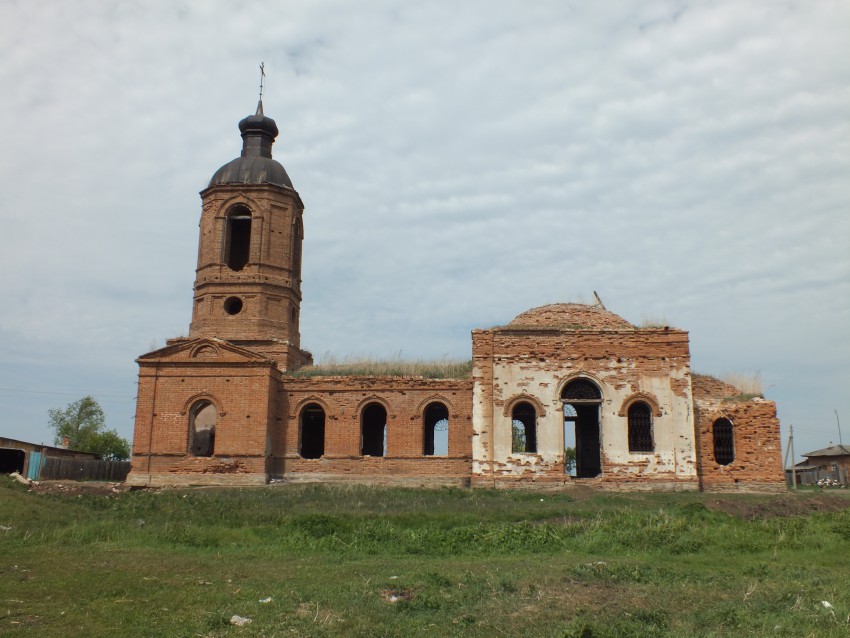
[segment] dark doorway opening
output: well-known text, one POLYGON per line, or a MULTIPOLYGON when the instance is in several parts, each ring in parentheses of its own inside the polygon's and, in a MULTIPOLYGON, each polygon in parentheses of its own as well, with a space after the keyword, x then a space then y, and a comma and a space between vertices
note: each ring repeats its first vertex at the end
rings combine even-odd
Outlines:
POLYGON ((602 395, 598 387, 592 382, 586 379, 576 379, 566 385, 560 396, 565 405, 564 412, 565 447, 568 440, 574 441, 576 455, 575 478, 591 478, 602 474, 601 457, 601 443, 599 417, 602 395))
POLYGON ((447 407, 441 403, 432 403, 426 407, 424 414, 424 456, 430 456, 434 455, 443 456, 448 455, 448 443, 449 415, 447 407))
POLYGON ((325 427, 325 413, 321 406, 314 404, 309 404, 301 411, 300 452, 300 456, 307 459, 319 459, 324 453, 325 427))
POLYGON ((6 448, 0 448, 0 474, 9 474, 15 472, 23 474, 26 455, 25 451, 20 449, 6 448))
POLYGON ((361 454, 365 456, 384 456, 386 453, 386 432, 387 414, 385 409, 381 404, 375 403, 371 403, 364 408, 361 419, 362 431, 362 439, 361 454))

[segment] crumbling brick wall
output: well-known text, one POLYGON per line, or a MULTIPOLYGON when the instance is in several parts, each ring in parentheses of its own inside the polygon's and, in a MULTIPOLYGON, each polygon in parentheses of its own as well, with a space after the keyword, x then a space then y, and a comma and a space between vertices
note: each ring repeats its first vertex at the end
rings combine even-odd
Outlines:
POLYGON ((780 429, 775 403, 759 397, 746 398, 734 387, 710 376, 695 375, 693 384, 698 450, 700 483, 703 490, 710 491, 741 490, 772 490, 781 491, 785 489, 785 479, 782 464, 780 429), (723 418, 732 422, 734 438, 734 460, 727 465, 720 465, 715 458, 713 427, 716 421, 723 418))

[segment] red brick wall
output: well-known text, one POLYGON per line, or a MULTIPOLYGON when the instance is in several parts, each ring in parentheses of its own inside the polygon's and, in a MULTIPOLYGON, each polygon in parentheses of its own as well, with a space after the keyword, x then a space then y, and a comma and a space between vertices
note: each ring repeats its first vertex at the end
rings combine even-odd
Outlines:
POLYGON ((210 475, 215 472, 256 475, 250 480, 258 481, 257 474, 265 482, 268 444, 267 440, 268 424, 273 413, 275 394, 272 390, 276 372, 270 362, 226 363, 141 362, 130 482, 148 482, 146 475, 168 473, 176 475, 161 482, 187 482, 192 474, 200 482, 207 482, 210 475), (218 415, 215 430, 214 457, 195 457, 189 453, 190 437, 190 409, 198 400, 209 400, 217 407, 218 415))
POLYGON ((700 482, 703 490, 710 491, 768 489, 785 490, 785 479, 782 467, 782 457, 779 421, 776 416, 776 403, 760 399, 745 401, 728 401, 708 400, 704 398, 695 401, 700 482), (734 461, 724 466, 717 463, 714 456, 713 423, 720 418, 728 418, 733 423, 734 449, 734 461))
POLYGON ((346 476, 404 476, 469 478, 471 459, 471 380, 434 380, 400 377, 331 377, 309 378, 283 377, 278 397, 279 410, 272 438, 275 473, 291 478, 299 474, 316 474, 346 476), (302 459, 299 455, 299 421, 301 410, 310 403, 318 403, 325 411, 325 446, 323 459, 302 459), (361 457, 361 416, 364 406, 376 401, 387 409, 387 454, 383 457, 361 457), (443 403, 449 411, 448 456, 423 456, 423 413, 426 406, 434 400, 443 403))

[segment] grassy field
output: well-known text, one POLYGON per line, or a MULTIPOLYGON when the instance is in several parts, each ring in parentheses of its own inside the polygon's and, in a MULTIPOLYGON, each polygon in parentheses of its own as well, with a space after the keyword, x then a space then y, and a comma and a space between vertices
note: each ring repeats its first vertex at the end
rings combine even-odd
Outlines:
POLYGON ((249 489, 193 489, 89 494, 53 489, 38 493, 4 478, 0 489, 0 636, 176 636, 554 636, 592 638, 623 636, 849 636, 850 627, 850 494, 805 493, 769 497, 689 494, 605 494, 586 491, 547 493, 452 489, 424 490, 329 486, 277 486, 249 489), (235 614, 253 620, 240 628, 228 623, 235 614))

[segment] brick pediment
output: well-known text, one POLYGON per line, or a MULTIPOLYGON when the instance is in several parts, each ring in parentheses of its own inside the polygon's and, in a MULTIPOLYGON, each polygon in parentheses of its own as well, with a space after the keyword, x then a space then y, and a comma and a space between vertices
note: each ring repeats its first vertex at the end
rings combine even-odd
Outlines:
POLYGON ((212 338, 199 338, 173 343, 163 348, 144 354, 137 358, 138 364, 153 363, 187 363, 220 365, 225 364, 263 364, 274 365, 273 361, 256 352, 233 344, 224 340, 212 338))

